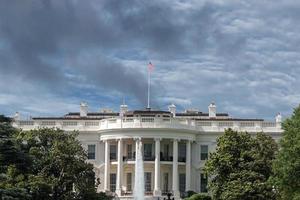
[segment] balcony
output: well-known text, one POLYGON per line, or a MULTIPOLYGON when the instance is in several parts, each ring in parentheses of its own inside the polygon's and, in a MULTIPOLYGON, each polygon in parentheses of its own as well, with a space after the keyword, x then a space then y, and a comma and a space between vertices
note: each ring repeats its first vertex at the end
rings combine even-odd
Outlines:
POLYGON ((178 162, 186 162, 186 157, 178 157, 178 162))
POLYGON ((131 153, 133 154, 128 154, 125 156, 123 156, 123 161, 135 161, 135 153, 131 153))
POLYGON ((257 132, 261 131, 268 132, 282 132, 281 125, 280 123, 264 121, 254 120, 249 119, 248 121, 240 120, 213 120, 197 121, 189 119, 168 118, 168 119, 156 117, 151 118, 139 117, 132 117, 124 119, 119 117, 115 117, 115 118, 99 120, 85 120, 67 119, 69 120, 61 119, 55 119, 51 120, 47 119, 39 119, 24 121, 19 121, 13 122, 13 126, 26 130, 35 129, 43 127, 54 127, 59 128, 65 130, 94 131, 112 129, 135 128, 158 128, 179 129, 196 131, 205 132, 223 132, 225 129, 230 128, 240 131, 257 132))
POLYGON ((150 155, 152 156, 149 155, 145 155, 143 159, 145 161, 154 161, 155 160, 155 156, 150 155))
POLYGON ((173 156, 161 156, 160 159, 160 161, 173 161, 173 156))

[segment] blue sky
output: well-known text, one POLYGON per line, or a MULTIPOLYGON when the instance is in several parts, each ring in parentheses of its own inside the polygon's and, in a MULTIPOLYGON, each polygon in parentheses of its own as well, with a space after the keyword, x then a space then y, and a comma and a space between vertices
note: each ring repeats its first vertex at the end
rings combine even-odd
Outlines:
POLYGON ((150 60, 156 67, 152 75, 152 107, 158 109, 167 109, 167 104, 174 103, 181 110, 193 108, 206 112, 209 103, 215 100, 219 112, 226 112, 235 117, 247 117, 273 119, 278 111, 287 116, 291 114, 293 107, 298 106, 300 99, 300 57, 299 53, 300 35, 300 2, 288 0, 282 1, 252 1, 212 0, 208 1, 196 0, 185 1, 179 0, 130 0, 126 1, 112 0, 91 0, 81 1, 75 0, 45 1, 33 0, 23 1, 12 0, 8 1, 0 1, 0 113, 11 116, 17 110, 25 116, 59 116, 71 111, 78 111, 80 101, 87 101, 91 111, 97 111, 103 108, 111 108, 117 111, 124 97, 130 109, 140 109, 146 107, 147 91, 147 65, 150 60))

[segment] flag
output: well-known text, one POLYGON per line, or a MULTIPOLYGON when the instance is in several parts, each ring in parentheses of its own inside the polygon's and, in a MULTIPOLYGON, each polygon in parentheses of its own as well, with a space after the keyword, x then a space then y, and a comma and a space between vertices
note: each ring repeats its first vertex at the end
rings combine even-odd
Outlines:
POLYGON ((149 61, 148 67, 148 71, 151 72, 154 70, 154 65, 150 62, 149 61))

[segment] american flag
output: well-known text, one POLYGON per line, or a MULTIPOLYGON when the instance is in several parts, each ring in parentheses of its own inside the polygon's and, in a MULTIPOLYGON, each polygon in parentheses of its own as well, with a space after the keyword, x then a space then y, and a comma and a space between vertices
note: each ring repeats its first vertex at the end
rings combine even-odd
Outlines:
POLYGON ((148 68, 149 72, 152 72, 154 69, 154 65, 150 62, 149 61, 148 68))

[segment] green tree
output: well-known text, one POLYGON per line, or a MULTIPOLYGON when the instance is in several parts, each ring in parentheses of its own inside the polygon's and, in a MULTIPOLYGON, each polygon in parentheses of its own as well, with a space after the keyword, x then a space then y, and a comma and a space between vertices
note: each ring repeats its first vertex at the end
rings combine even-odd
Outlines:
POLYGON ((23 131, 13 128, 10 123, 10 119, 0 115, 0 199, 20 200, 24 200, 28 199, 33 200, 60 200, 77 199, 79 200, 88 199, 92 200, 111 199, 103 193, 97 194, 96 189, 95 176, 92 164, 86 163, 87 156, 79 141, 76 139, 78 132, 68 133, 58 129, 42 129, 27 131, 23 131))
POLYGON ((275 194, 272 190, 272 185, 268 182, 269 178, 272 174, 272 163, 278 148, 276 142, 271 137, 261 133, 257 133, 256 137, 252 137, 248 132, 239 132, 228 129, 225 134, 218 138, 216 151, 210 154, 210 157, 205 166, 205 170, 210 177, 209 185, 209 189, 212 195, 213 199, 228 200, 255 200, 274 199, 275 194))
POLYGON ((31 198, 26 189, 23 185, 15 185, 19 182, 24 179, 24 176, 15 172, 21 171, 25 174, 29 166, 28 157, 20 148, 14 136, 19 131, 12 127, 10 123, 11 123, 11 119, 4 116, 0 114, 0 199, 6 199, 15 200, 22 199, 26 200, 31 198))
POLYGON ((199 193, 201 194, 194 194, 190 197, 189 197, 184 200, 211 200, 211 197, 209 195, 203 194, 199 193))
POLYGON ((289 118, 284 121, 282 125, 283 130, 284 130, 282 138, 280 142, 280 150, 276 159, 273 166, 274 171, 275 175, 273 180, 277 190, 280 194, 281 198, 287 200, 300 200, 300 106, 294 110, 293 115, 289 118))
POLYGON ((28 187, 32 196, 32 199, 53 199, 57 200, 62 199, 96 199, 96 191, 95 176, 92 164, 85 163, 87 156, 79 141, 75 138, 79 134, 75 132, 71 133, 67 133, 59 129, 51 129, 46 128, 35 130, 19 132, 17 139, 22 145, 22 149, 27 153, 32 161, 30 174, 28 176, 28 187))

